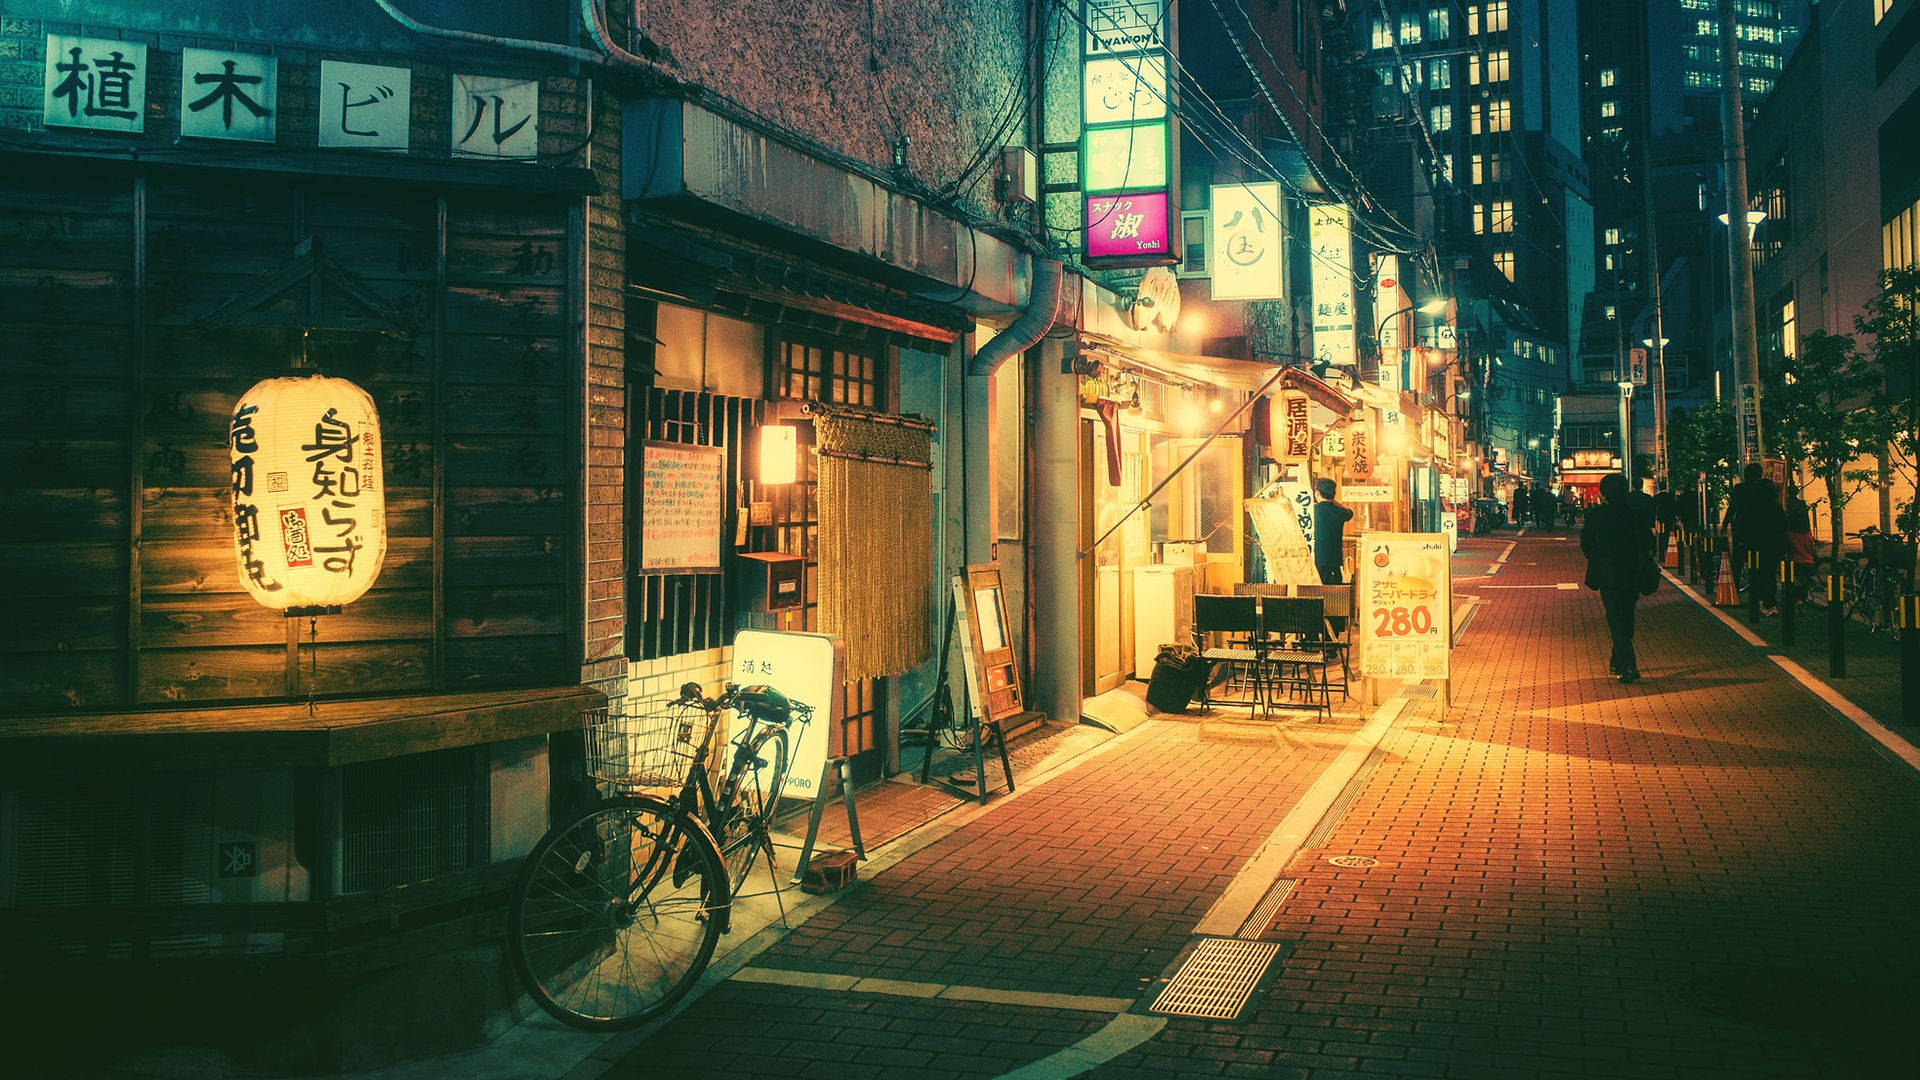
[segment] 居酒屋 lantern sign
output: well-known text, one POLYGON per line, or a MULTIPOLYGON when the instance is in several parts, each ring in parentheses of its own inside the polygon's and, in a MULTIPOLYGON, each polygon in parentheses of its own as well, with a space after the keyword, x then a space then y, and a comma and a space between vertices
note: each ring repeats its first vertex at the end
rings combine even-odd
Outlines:
POLYGON ((1171 265, 1179 260, 1176 246, 1177 123, 1169 109, 1172 30, 1167 0, 1083 0, 1082 135, 1079 155, 1087 260, 1093 265, 1110 267, 1171 265))
POLYGON ((1271 182, 1217 185, 1211 188, 1210 250, 1215 254, 1210 261, 1211 297, 1216 300, 1248 300, 1283 299, 1283 204, 1279 184, 1271 182))
POLYGON ((240 581, 257 602, 292 616, 332 611, 361 597, 379 575, 387 545, 379 420, 373 398, 350 381, 315 375, 267 379, 253 386, 236 404, 230 421, 231 489, 235 551, 240 581))

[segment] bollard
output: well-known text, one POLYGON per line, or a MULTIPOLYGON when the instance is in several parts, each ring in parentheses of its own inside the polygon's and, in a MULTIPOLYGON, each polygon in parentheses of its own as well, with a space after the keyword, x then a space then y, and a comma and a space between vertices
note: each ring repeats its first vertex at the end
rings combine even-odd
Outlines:
POLYGON ((1779 575, 1780 583, 1779 608, 1782 620, 1782 644, 1788 646, 1796 645, 1796 591, 1798 579, 1797 564, 1790 559, 1782 559, 1779 575))
POLYGON ((1827 604, 1829 647, 1829 674, 1834 677, 1844 677, 1845 670, 1846 581, 1835 558, 1831 564, 1827 582, 1827 604))
POLYGON ((1920 721, 1920 624, 1920 594, 1902 593, 1899 599, 1898 625, 1899 629, 1902 697, 1902 719, 1908 721, 1920 721))

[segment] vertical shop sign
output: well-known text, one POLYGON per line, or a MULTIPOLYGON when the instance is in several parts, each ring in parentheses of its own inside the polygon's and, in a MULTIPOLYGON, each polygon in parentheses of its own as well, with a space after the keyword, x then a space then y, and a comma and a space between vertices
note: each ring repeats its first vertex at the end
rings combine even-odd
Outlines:
POLYGON ((322 60, 319 83, 319 118, 318 143, 319 147, 404 151, 409 148, 411 111, 411 69, 322 60))
POLYGON ((530 159, 537 156, 539 125, 539 81, 464 74, 452 75, 450 147, 455 156, 530 159))
POLYGON ((1373 480, 1377 446, 1371 418, 1364 409, 1352 419, 1347 432, 1346 445, 1346 474, 1349 482, 1359 484, 1369 483, 1373 480))
POLYGON ((1354 318, 1355 292, 1351 266, 1351 220, 1348 208, 1340 204, 1322 204, 1309 208, 1309 240, 1313 263, 1313 332, 1316 361, 1336 366, 1351 366, 1355 363, 1356 339, 1354 318))
POLYGON ((1216 300, 1284 299, 1284 204, 1278 183, 1221 184, 1211 187, 1211 250, 1215 253, 1210 265, 1211 297, 1216 300))
POLYGON ((1759 460, 1762 434, 1760 393, 1758 385, 1742 382, 1739 387, 1739 426, 1741 459, 1743 464, 1759 460))
POLYGON ((147 45, 106 39, 47 34, 43 77, 43 124, 101 131, 139 133, 143 131, 146 101, 147 45))
POLYGON ((222 50, 184 48, 181 55, 181 80, 180 115, 181 135, 187 137, 273 143, 277 133, 277 58, 222 50))
POLYGON ((1307 396, 1303 391, 1289 390, 1280 393, 1280 407, 1276 414, 1279 428, 1272 443, 1279 452, 1279 459, 1282 464, 1290 464, 1304 460, 1311 451, 1310 405, 1307 396))
POLYGON ((1098 267, 1171 265, 1179 260, 1176 245, 1177 130, 1168 105, 1171 93, 1169 8, 1166 0, 1082 0, 1082 18, 1086 25, 1082 56, 1082 133, 1079 157, 1087 258, 1098 267))

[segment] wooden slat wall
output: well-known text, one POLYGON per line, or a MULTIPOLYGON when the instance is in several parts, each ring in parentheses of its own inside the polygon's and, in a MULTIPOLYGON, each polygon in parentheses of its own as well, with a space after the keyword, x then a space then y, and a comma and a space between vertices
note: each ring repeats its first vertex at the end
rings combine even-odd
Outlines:
POLYGON ((253 602, 238 585, 230 545, 225 427, 234 400, 259 379, 290 373, 303 325, 324 324, 305 338, 314 368, 359 382, 379 404, 387 460, 389 551, 377 587, 343 614, 320 619, 316 690, 324 695, 567 683, 578 679, 573 446, 578 426, 565 327, 567 202, 482 193, 449 195, 395 185, 266 182, 244 174, 160 174, 144 180, 144 297, 135 297, 135 178, 128 173, 93 183, 67 173, 0 177, 0 445, 23 464, 0 482, 0 558, 17 570, 0 579, 0 599, 14 616, 0 639, 0 713, 273 698, 306 691, 307 656, 289 673, 286 620, 253 602), (328 286, 297 287, 247 317, 279 325, 206 328, 198 320, 287 258, 307 235, 415 329, 406 335, 328 286))

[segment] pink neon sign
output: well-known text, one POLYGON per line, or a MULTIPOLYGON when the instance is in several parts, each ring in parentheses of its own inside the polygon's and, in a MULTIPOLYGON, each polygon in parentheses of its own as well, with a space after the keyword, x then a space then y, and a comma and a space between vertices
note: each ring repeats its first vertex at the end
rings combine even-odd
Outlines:
POLYGON ((1090 196, 1084 201, 1087 229, 1086 256, 1094 258, 1161 255, 1170 253, 1169 204, 1168 192, 1163 190, 1142 193, 1090 196))

